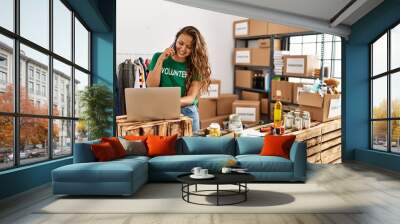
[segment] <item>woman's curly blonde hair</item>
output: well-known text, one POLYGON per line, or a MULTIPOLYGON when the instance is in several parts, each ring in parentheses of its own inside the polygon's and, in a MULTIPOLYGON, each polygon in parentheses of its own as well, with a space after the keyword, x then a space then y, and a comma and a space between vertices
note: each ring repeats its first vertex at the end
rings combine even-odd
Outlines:
POLYGON ((193 40, 192 41, 192 51, 187 62, 186 92, 188 90, 193 79, 193 75, 199 75, 201 79, 201 85, 200 92, 206 92, 210 83, 211 70, 209 64, 208 59, 207 46, 202 35, 201 34, 198 29, 192 26, 186 26, 181 29, 176 35, 175 42, 181 34, 185 34, 191 36, 193 40))

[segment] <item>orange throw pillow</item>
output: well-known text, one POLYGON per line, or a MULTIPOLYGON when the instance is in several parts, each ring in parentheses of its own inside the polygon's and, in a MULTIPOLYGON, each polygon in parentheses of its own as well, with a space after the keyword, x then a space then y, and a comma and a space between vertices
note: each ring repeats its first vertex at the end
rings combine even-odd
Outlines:
POLYGON ((140 136, 128 135, 124 137, 126 140, 135 141, 139 140, 145 142, 146 142, 146 140, 148 136, 140 136))
POLYGON ((169 136, 157 136, 149 135, 146 140, 148 149, 148 156, 152 157, 164 155, 175 155, 176 153, 176 149, 175 147, 176 143, 177 135, 169 136))
POLYGON ((260 155, 265 156, 278 156, 283 157, 289 159, 290 151, 290 149, 292 145, 296 138, 296 136, 294 135, 277 136, 271 135, 266 135, 264 139, 264 144, 262 149, 260 155))
POLYGON ((103 142, 98 144, 93 144, 91 145, 91 149, 97 161, 103 162, 104 161, 108 161, 116 159, 117 157, 113 148, 111 144, 107 142, 103 142))
POLYGON ((101 142, 106 142, 110 143, 110 144, 114 150, 115 154, 117 157, 118 158, 125 157, 126 155, 126 151, 123 146, 120 142, 118 138, 116 137, 103 137, 101 140, 101 142))

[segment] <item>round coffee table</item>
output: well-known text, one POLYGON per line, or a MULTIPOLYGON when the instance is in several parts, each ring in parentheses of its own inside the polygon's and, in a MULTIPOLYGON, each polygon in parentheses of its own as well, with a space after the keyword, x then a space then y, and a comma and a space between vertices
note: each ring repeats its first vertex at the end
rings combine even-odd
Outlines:
POLYGON ((253 175, 246 173, 231 173, 225 174, 219 173, 213 174, 215 177, 211 179, 194 179, 190 177, 191 173, 187 174, 178 175, 177 180, 182 183, 182 199, 187 202, 190 203, 202 205, 217 205, 217 206, 238 204, 247 201, 247 193, 249 190, 246 184, 255 180, 255 178, 253 175), (190 200, 190 196, 216 197, 216 204, 209 204, 197 203, 190 200), (221 203, 221 197, 231 197, 234 196, 240 196, 239 200, 229 203, 221 203), (217 189, 213 190, 198 190, 196 185, 215 185, 217 189), (228 190, 220 189, 220 185, 234 185, 238 186, 237 190, 228 190), (194 186, 192 185, 196 186, 194 191, 190 191, 190 186, 194 186), (206 194, 204 193, 215 192, 215 194, 206 194))

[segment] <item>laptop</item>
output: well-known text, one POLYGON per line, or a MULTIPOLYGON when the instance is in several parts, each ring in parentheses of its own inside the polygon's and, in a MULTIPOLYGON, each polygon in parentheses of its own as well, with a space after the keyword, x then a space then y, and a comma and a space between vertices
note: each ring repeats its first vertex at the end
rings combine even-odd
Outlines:
POLYGON ((157 120, 176 119, 180 117, 180 87, 152 87, 148 88, 125 88, 125 96, 127 116, 127 121, 142 121, 157 120))

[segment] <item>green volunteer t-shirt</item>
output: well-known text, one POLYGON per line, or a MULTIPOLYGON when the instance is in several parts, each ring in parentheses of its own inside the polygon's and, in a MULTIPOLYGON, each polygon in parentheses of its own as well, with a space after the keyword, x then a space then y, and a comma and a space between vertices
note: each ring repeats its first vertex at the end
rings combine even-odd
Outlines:
MULTIPOLYGON (((178 62, 171 58, 173 57, 169 57, 164 60, 162 67, 161 75, 160 80, 160 87, 180 87, 181 91, 181 97, 186 96, 186 88, 185 81, 187 77, 187 66, 185 62, 178 62)), ((162 52, 158 52, 154 54, 154 55, 149 66, 149 71, 153 70, 161 53, 162 52)), ((200 77, 197 75, 192 78, 192 81, 201 81, 200 77)), ((193 103, 193 104, 197 105, 198 99, 196 98, 193 103)))

